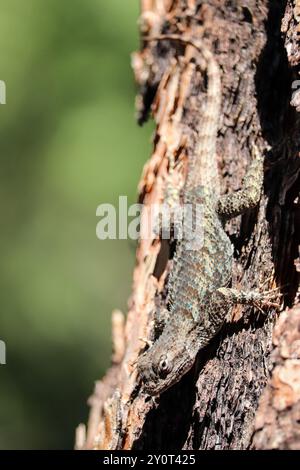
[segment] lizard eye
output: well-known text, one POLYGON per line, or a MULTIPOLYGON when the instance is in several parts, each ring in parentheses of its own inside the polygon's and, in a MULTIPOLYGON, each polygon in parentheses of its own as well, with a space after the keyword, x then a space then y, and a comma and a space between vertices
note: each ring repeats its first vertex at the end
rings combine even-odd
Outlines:
POLYGON ((171 366, 170 361, 168 361, 167 357, 164 356, 160 361, 159 363, 158 370, 159 375, 163 377, 167 375, 171 370, 171 366))

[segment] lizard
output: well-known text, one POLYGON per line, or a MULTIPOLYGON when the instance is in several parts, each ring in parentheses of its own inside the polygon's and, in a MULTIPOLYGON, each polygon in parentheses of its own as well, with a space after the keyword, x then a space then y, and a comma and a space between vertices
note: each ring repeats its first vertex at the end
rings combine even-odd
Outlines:
POLYGON ((254 143, 252 149, 252 160, 245 175, 241 189, 224 195, 220 195, 220 184, 216 154, 216 146, 222 95, 220 67, 214 55, 202 40, 195 40, 176 34, 165 34, 147 38, 145 40, 173 40, 194 46, 196 50, 204 59, 207 78, 206 103, 198 131, 198 140, 193 154, 189 156, 187 177, 183 192, 183 204, 191 204, 193 216, 197 205, 202 205, 202 226, 196 230, 202 231, 201 244, 195 249, 191 248, 191 241, 186 234, 192 229, 191 220, 187 222, 187 231, 177 243, 172 267, 167 286, 167 295, 168 315, 159 337, 138 357, 137 370, 145 392, 150 395, 158 395, 180 380, 192 367, 198 354, 220 330, 234 305, 245 304, 263 308, 278 305, 272 302, 271 292, 259 292, 255 290, 244 292, 231 287, 234 248, 225 230, 225 221, 257 206, 260 200, 263 184, 263 174, 264 158, 254 143))

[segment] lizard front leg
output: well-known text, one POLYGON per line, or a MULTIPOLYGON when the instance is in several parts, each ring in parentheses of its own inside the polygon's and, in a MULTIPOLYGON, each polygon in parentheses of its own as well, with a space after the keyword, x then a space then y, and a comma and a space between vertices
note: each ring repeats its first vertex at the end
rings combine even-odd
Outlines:
POLYGON ((217 204, 217 212, 222 216, 228 219, 239 215, 257 205, 260 199, 263 182, 263 158, 255 145, 252 150, 253 158, 243 181, 243 185, 241 189, 233 193, 231 193, 221 196, 217 204))
MULTIPOLYGON (((249 292, 241 291, 231 288, 222 287, 212 293, 209 300, 209 316, 201 320, 205 324, 206 322, 206 329, 215 334, 219 331, 232 307, 237 304, 241 304, 254 306, 263 312, 266 308, 274 307, 278 309, 280 305, 274 301, 280 296, 277 289, 265 292, 251 291, 249 292)), ((209 341, 205 341, 202 346, 206 344, 209 341)))
POLYGON ((154 314, 155 335, 156 336, 160 334, 162 332, 169 317, 170 313, 167 308, 158 306, 160 307, 156 307, 154 314))

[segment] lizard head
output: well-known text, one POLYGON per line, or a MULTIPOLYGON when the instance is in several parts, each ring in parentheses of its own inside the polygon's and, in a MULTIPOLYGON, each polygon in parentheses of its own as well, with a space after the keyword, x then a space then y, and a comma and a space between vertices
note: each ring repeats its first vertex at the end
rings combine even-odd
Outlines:
POLYGON ((186 348, 184 344, 179 345, 182 347, 174 348, 174 344, 167 348, 166 347, 166 343, 159 338, 157 342, 139 358, 137 365, 139 375, 143 383, 144 389, 149 395, 156 395, 164 391, 175 383, 179 381, 182 376, 192 367, 195 359, 186 348))

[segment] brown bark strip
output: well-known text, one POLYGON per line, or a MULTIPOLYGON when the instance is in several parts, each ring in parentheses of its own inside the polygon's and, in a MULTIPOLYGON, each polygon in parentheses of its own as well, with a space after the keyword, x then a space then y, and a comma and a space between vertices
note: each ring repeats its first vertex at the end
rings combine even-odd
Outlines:
POLYGON ((253 444, 256 449, 281 449, 300 450, 300 444, 300 328, 300 303, 294 309, 288 310, 282 314, 274 330, 274 334, 273 341, 275 348, 272 354, 272 361, 274 365, 271 378, 261 397, 259 407, 256 416, 254 429, 253 444))
MULTIPOLYGON (((264 193, 259 209, 233 221, 227 227, 235 247, 233 285, 244 290, 256 288, 266 289, 281 285, 286 305, 293 306, 298 286, 298 276, 295 265, 298 254, 299 227, 295 221, 299 210, 299 118, 295 106, 291 106, 292 83, 298 76, 298 50, 293 28, 298 28, 298 3, 281 0, 240 0, 236 2, 183 0, 142 0, 140 27, 143 35, 180 32, 193 37, 203 36, 215 54, 221 68, 223 93, 217 151, 223 193, 238 189, 251 157, 251 143, 256 142, 259 148, 269 149, 266 160, 264 193), (282 29, 285 37, 281 37, 281 21, 284 17, 282 29)), ((110 449, 247 449, 251 444, 255 414, 262 393, 267 383, 271 364, 272 333, 276 315, 272 310, 266 316, 253 309, 239 306, 234 309, 232 320, 206 349, 200 352, 194 368, 182 381, 157 398, 152 399, 142 393, 136 375, 135 363, 147 340, 153 336, 153 311, 157 305, 165 305, 167 276, 172 266, 173 247, 153 237, 149 240, 141 240, 137 252, 137 262, 133 277, 133 288, 125 328, 122 353, 113 355, 115 362, 105 377, 97 386, 91 401, 91 416, 85 448, 110 449)), ((134 54, 132 62, 140 92, 137 99, 138 119, 141 124, 151 110, 157 125, 152 156, 145 166, 139 186, 140 199, 145 205, 145 213, 150 204, 162 202, 164 184, 168 176, 167 154, 172 153, 177 163, 172 177, 174 185, 181 186, 186 176, 187 158, 195 148, 197 123, 205 100, 205 81, 189 47, 164 41, 155 43, 142 42, 141 51, 134 54)), ((262 440, 257 433, 253 443, 261 445, 262 440)))

